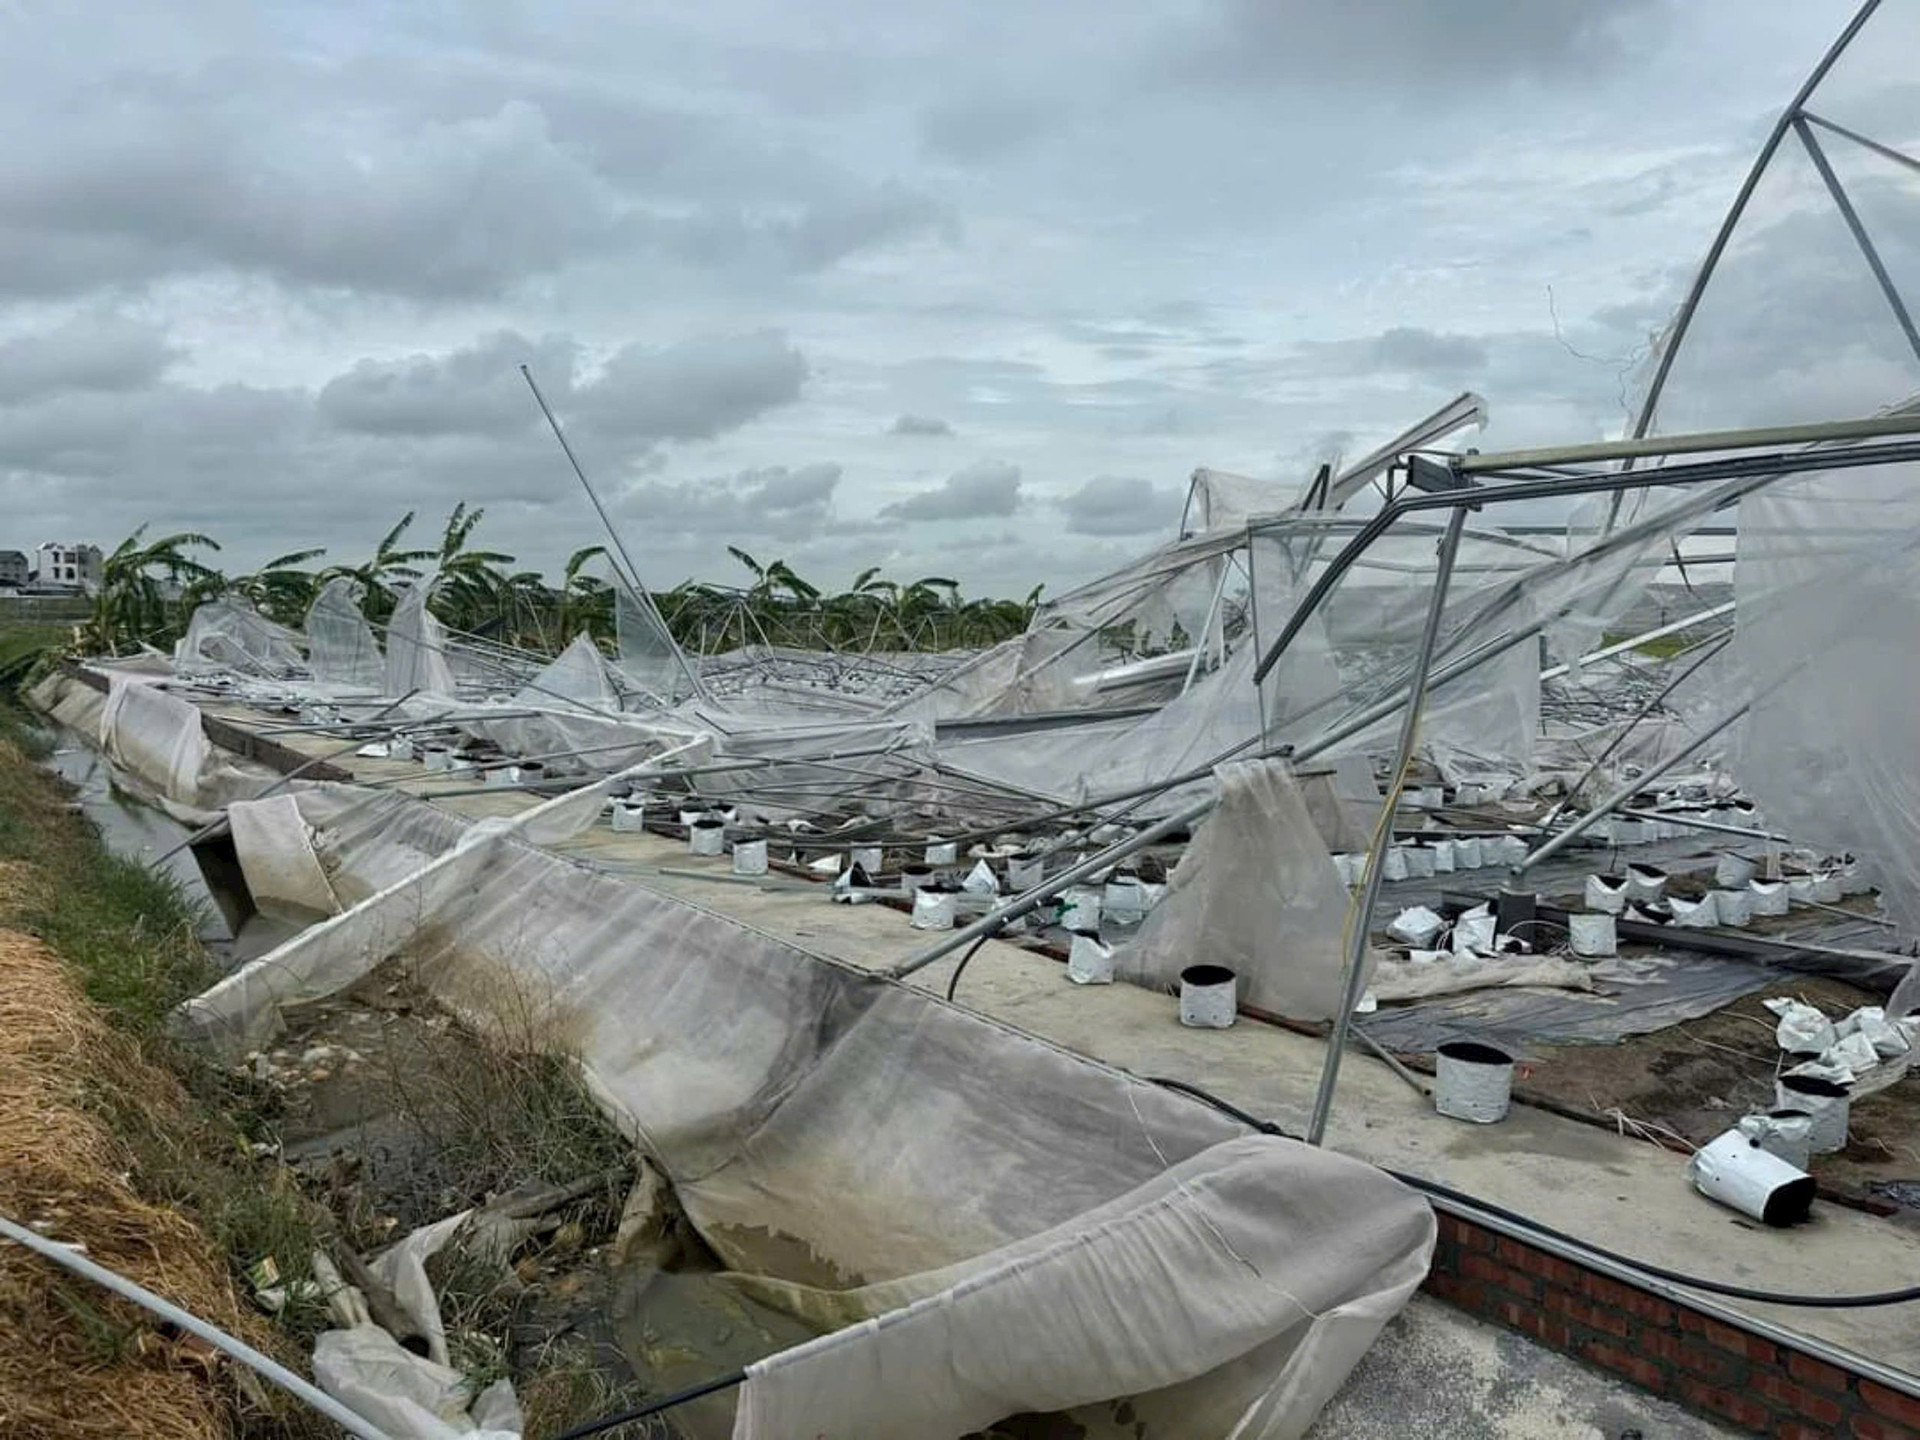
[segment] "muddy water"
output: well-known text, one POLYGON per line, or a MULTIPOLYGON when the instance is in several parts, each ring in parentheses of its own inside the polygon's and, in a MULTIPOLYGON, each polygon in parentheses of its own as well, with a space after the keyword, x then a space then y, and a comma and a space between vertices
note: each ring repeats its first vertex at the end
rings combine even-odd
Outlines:
POLYGON ((199 939, 211 950, 233 964, 266 952, 295 931, 282 923, 255 914, 235 934, 226 923, 192 854, 183 848, 170 855, 193 831, 160 809, 130 797, 112 785, 110 764, 81 734, 63 726, 41 726, 55 744, 47 766, 75 789, 78 804, 112 854, 158 868, 178 883, 200 915, 199 939))

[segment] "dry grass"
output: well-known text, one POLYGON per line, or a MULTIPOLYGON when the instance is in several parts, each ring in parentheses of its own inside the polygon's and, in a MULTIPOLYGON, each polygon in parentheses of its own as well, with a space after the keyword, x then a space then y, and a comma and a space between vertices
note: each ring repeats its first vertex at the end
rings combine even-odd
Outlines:
MULTIPOLYGON (((318 1316, 310 1305, 268 1323, 235 1298, 236 1272, 269 1256, 288 1279, 304 1279, 321 1226, 284 1171, 255 1162, 248 1148, 249 1100, 230 1079, 164 1039, 159 1021, 177 1000, 204 984, 212 963, 196 941, 193 912, 166 880, 103 851, 87 823, 68 809, 69 793, 8 735, 29 739, 0 703, 0 1211, 64 1241, 79 1241, 93 1258, 299 1368, 318 1316)), ((297 1403, 209 1363, 198 1344, 170 1336, 142 1311, 14 1246, 0 1246, 0 1437, 239 1436, 252 1440, 298 1440, 332 1432, 297 1403)))
MULTIPOLYGON (((223 1328, 265 1344, 261 1322, 241 1308, 223 1262, 203 1233, 179 1213, 141 1200, 128 1179, 129 1156, 91 1107, 103 1075, 162 1109, 185 1103, 175 1081, 154 1068, 83 999, 67 969, 43 944, 13 931, 0 933, 0 1211, 63 1242, 79 1242, 90 1257, 223 1328)), ((5 1317, 6 1344, 0 1347, 0 1433, 23 1440, 126 1436, 147 1440, 193 1440, 232 1433, 235 1407, 231 1381, 192 1345, 166 1335, 155 1318, 14 1245, 0 1246, 0 1314, 5 1317)))

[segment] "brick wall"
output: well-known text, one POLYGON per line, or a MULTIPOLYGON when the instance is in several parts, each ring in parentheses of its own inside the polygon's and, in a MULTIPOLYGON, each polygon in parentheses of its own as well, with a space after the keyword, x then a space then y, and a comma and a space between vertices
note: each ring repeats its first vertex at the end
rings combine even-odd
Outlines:
POLYGON ((1436 1297, 1716 1420, 1774 1440, 1920 1440, 1920 1401, 1773 1340, 1753 1334, 1653 1293, 1632 1287, 1454 1215, 1439 1213, 1439 1237, 1425 1289, 1436 1297))

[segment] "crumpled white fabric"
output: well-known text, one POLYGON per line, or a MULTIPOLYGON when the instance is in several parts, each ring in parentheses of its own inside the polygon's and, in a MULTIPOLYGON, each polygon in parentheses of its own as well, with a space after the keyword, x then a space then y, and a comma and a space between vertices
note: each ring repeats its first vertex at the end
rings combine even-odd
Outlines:
POLYGON ((1244 1003, 1297 1019, 1329 1019, 1340 1009, 1343 923, 1351 900, 1284 760, 1239 762, 1216 768, 1221 798, 1171 875, 1165 898, 1150 911, 1135 939, 1114 955, 1119 978, 1160 989, 1172 988, 1181 970, 1201 959, 1236 970, 1244 1003))
POLYGON ((1352 1213, 1344 1184, 1302 1173, 1297 1142, 1255 1135, 1214 1145, 1109 1203, 1054 1229, 904 1284, 870 1286, 859 1299, 896 1308, 751 1365, 736 1414, 733 1440, 947 1440, 1015 1413, 1067 1410, 1138 1390, 1131 1402, 1147 1433, 1277 1440, 1299 1434, 1422 1278, 1430 1258, 1436 1223, 1426 1206, 1411 1207, 1385 1227, 1352 1213), (1230 1387, 1184 1383, 1230 1369, 1243 1381, 1230 1387))
POLYGON ((523 1423, 510 1381, 503 1378, 474 1395, 459 1371, 450 1366, 443 1318, 425 1268, 426 1261, 444 1247, 467 1221, 472 1211, 463 1211, 416 1230, 374 1259, 368 1268, 393 1291, 396 1300, 428 1340, 429 1355, 423 1358, 406 1350, 387 1330, 370 1323, 325 1332, 316 1340, 313 1361, 314 1377, 321 1388, 385 1431, 394 1440, 520 1440, 523 1423))

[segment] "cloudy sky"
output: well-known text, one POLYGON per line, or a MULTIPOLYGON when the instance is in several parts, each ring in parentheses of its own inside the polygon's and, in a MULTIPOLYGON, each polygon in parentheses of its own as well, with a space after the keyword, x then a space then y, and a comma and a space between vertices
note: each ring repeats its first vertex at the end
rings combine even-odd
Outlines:
MULTIPOLYGON (((1354 456, 1466 387, 1486 394, 1495 418, 1482 446, 1596 438, 1619 429, 1627 389, 1774 114, 1852 10, 1852 0, 1060 0, 1044 7, 987 0, 714 0, 698 5, 602 0, 54 5, 16 0, 0 18, 0 443, 0 545, 73 537, 111 545, 137 524, 211 531, 234 569, 309 543, 355 559, 406 509, 430 530, 458 499, 487 507, 480 538, 541 566, 601 537, 516 369, 532 366, 652 583, 733 576, 729 542, 832 584, 871 564, 1002 592, 1080 579, 1172 532, 1195 465, 1294 479, 1337 452, 1354 456)), ((1900 352, 1869 344, 1816 374, 1754 316, 1875 309, 1875 291, 1829 278, 1846 257, 1822 237, 1754 252, 1718 339, 1743 397, 1855 410, 1859 383, 1899 389, 1900 352)), ((1863 58, 1854 103, 1896 128, 1904 76, 1863 58)), ((1862 176, 1876 204, 1910 203, 1886 176, 1862 176)))

